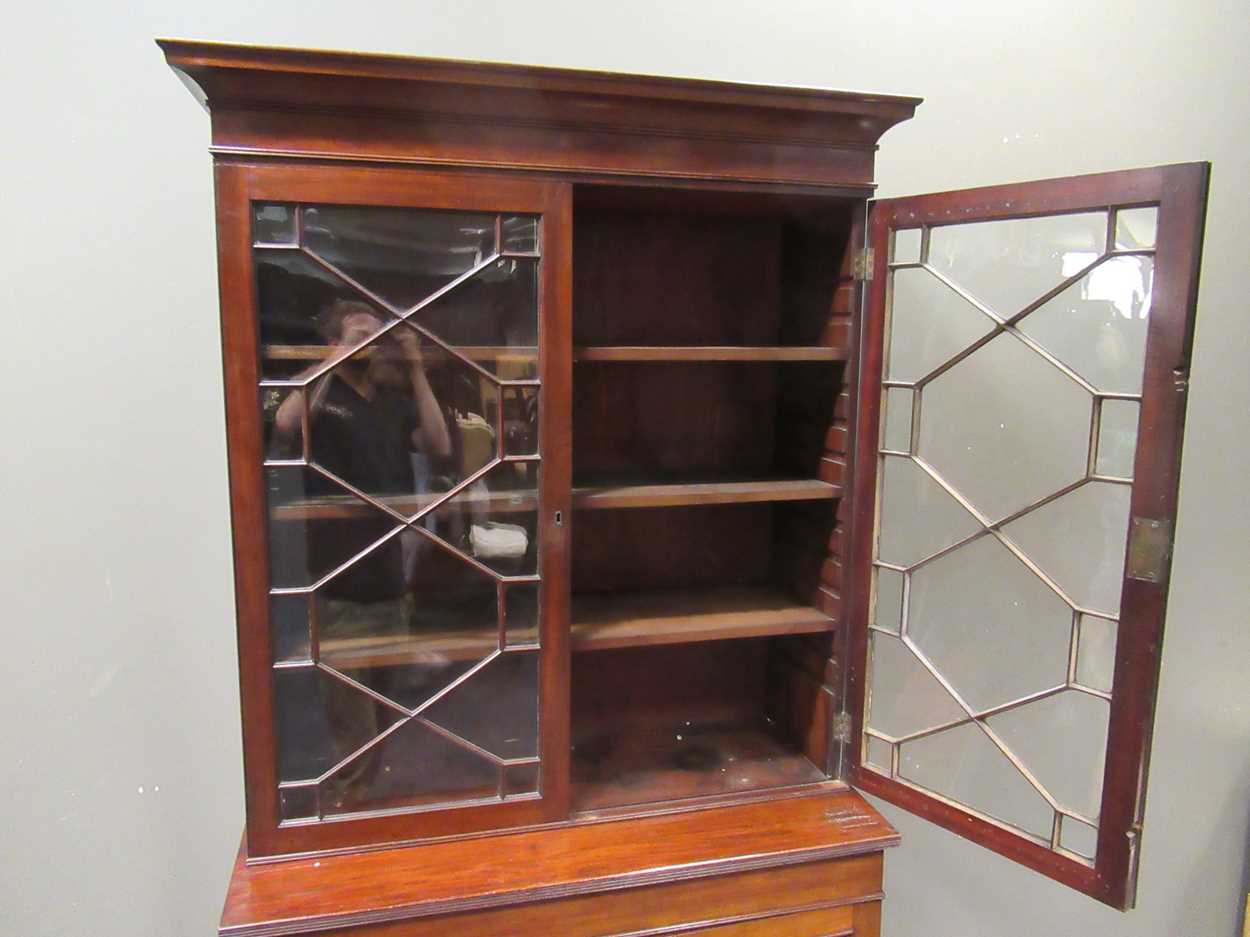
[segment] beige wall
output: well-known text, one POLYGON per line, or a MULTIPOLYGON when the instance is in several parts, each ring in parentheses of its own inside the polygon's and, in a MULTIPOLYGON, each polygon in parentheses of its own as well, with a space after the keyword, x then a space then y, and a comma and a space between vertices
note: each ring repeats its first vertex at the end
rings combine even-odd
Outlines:
POLYGON ((1123 935, 1179 937, 1233 933, 1245 870, 1250 783, 1250 723, 1245 676, 1250 654, 1250 502, 1246 494, 1249 330, 1243 273, 1250 188, 1250 21, 1244 0, 928 4, 589 2, 356 3, 226 1, 165 3, 23 5, 7 13, 3 74, 3 362, 0 373, 5 544, 0 549, 0 591, 5 597, 0 845, 0 933, 16 935, 210 934, 217 916, 241 822, 241 792, 207 119, 164 66, 151 37, 162 35, 463 57, 911 93, 927 97, 914 121, 886 135, 878 168, 883 194, 890 195, 1196 159, 1214 162, 1177 549, 1137 911, 1122 916, 891 808, 905 843, 888 858, 888 935, 1123 935))

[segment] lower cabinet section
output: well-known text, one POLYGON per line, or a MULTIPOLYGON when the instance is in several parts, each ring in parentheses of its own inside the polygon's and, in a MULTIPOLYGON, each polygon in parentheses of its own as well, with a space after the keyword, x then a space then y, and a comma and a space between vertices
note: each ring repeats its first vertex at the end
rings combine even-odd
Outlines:
POLYGON ((898 842, 895 831, 853 791, 835 792, 664 815, 569 826, 359 854, 249 866, 241 859, 233 878, 221 929, 222 935, 316 935, 324 937, 588 937, 695 934, 719 937, 830 937, 834 935, 878 937, 884 849, 898 842))

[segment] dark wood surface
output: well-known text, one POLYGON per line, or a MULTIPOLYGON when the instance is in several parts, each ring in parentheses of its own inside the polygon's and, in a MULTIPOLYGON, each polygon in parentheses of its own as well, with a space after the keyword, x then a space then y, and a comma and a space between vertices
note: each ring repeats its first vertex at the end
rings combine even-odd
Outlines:
MULTIPOLYGON (((897 833, 860 797, 849 790, 812 796, 619 821, 590 823, 404 848, 248 865, 242 852, 230 884, 220 932, 231 935, 295 934, 514 906, 541 908, 537 903, 578 896, 602 896, 607 905, 557 909, 554 920, 577 919, 579 914, 626 913, 609 895, 644 886, 699 881, 734 882, 725 876, 762 870, 811 869, 809 884, 800 885, 804 875, 757 878, 759 887, 695 889, 688 898, 675 891, 661 901, 646 901, 650 913, 634 901, 634 913, 655 914, 666 905, 679 906, 681 915, 670 923, 756 912, 763 908, 800 907, 805 903, 863 900, 880 897, 880 850, 897 843, 897 833), (773 893, 770 901, 744 906, 747 894, 760 894, 760 888, 773 893), (780 884, 795 892, 787 900, 775 892, 780 884), (858 860, 836 868, 827 862, 850 857, 858 860)), ((544 930, 532 925, 524 933, 604 933, 591 930, 544 930)))
MULTIPOLYGON (((1133 904, 1150 735, 1157 685, 1167 584, 1124 578, 1095 866, 1064 856, 917 789, 859 767, 867 661, 867 627, 874 519, 887 274, 881 269, 871 282, 858 403, 858 432, 852 496, 855 509, 852 572, 856 586, 851 594, 848 705, 855 717, 850 776, 857 785, 1047 875, 1122 909, 1133 904)), ((1147 336, 1146 359, 1130 514, 1174 523, 1180 449, 1209 165, 1187 164, 888 200, 874 204, 870 242, 879 258, 886 258, 890 229, 951 220, 973 221, 1148 204, 1159 205, 1154 289, 1147 336)))
POLYGON ((168 61, 213 115, 213 145, 217 152, 295 158, 338 158, 571 172, 608 177, 627 176, 819 187, 857 187, 862 195, 869 191, 876 142, 889 127, 912 116, 919 99, 914 98, 484 63, 231 45, 168 39, 158 41, 168 61))

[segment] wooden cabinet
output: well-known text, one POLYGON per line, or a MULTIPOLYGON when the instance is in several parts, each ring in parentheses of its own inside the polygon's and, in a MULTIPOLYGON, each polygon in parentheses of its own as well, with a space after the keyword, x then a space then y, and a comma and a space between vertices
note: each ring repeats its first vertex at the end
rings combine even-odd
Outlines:
POLYGON ((1120 908, 1131 904, 1166 589, 1207 167, 1196 164, 871 203, 873 154, 882 132, 912 115, 919 99, 483 64, 161 41, 168 60, 212 113, 248 832, 223 917, 223 933, 856 933, 878 933, 882 851, 897 837, 855 789, 880 795, 1120 908))

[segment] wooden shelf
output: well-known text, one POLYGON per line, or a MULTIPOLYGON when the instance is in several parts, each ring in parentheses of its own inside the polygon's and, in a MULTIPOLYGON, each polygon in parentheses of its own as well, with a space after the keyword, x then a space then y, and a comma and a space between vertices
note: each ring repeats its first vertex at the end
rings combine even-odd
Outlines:
POLYGON ((572 599, 571 647, 575 651, 591 651, 664 644, 669 644, 830 631, 836 622, 815 608, 802 604, 776 589, 743 587, 695 590, 660 590, 639 592, 576 594, 572 599))
MULTIPOLYGON (((580 362, 609 362, 650 361, 661 362, 738 361, 785 362, 846 361, 849 357, 849 348, 826 346, 709 346, 582 346, 574 348, 573 359, 580 362)), ((454 351, 472 360, 531 363, 538 361, 538 349, 531 346, 457 346, 454 351)), ((262 358, 275 361, 319 361, 338 351, 334 346, 269 344, 262 346, 262 358)), ((426 346, 422 354, 434 362, 446 357, 446 352, 426 346)), ((367 355, 373 350, 368 348, 362 354, 367 355)))
POLYGON ((579 509, 638 508, 785 501, 827 500, 840 496, 841 487, 815 479, 747 479, 743 480, 717 480, 648 484, 626 482, 614 484, 608 479, 601 483, 575 485, 573 493, 573 507, 579 509))
POLYGON ((674 726, 641 726, 627 722, 599 726, 597 732, 575 739, 573 754, 573 811, 583 813, 626 806, 729 794, 823 782, 828 777, 795 746, 775 736, 764 723, 728 724, 690 720, 674 726))
MULTIPOLYGON (((535 363, 538 359, 538 349, 533 346, 455 346, 455 352, 474 361, 483 360, 502 362, 535 363)), ((339 352, 339 347, 323 345, 279 345, 271 344, 262 346, 261 354, 264 359, 276 361, 319 361, 339 352)), ((438 363, 450 355, 442 349, 427 344, 420 355, 431 363, 438 363)), ((357 354, 367 357, 373 352, 373 347, 368 347, 357 354)))
POLYGON ((641 361, 668 362, 727 361, 793 362, 812 361, 846 361, 849 357, 849 349, 841 347, 815 346, 582 346, 574 349, 574 360, 581 362, 618 362, 641 361))
MULTIPOLYGON (((584 510, 709 505, 766 502, 826 500, 841 496, 842 487, 815 479, 762 479, 756 480, 708 481, 650 484, 627 483, 613 484, 604 483, 576 485, 573 490, 573 507, 584 510)), ((293 521, 343 519, 382 515, 373 507, 350 495, 336 495, 292 502, 273 508, 270 514, 274 520, 293 521)), ((468 491, 457 496, 457 503, 486 509, 492 514, 534 512, 537 508, 537 496, 534 490, 503 490, 487 492, 468 491)), ((402 515, 411 516, 431 504, 440 494, 378 497, 402 515)))

